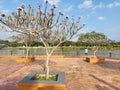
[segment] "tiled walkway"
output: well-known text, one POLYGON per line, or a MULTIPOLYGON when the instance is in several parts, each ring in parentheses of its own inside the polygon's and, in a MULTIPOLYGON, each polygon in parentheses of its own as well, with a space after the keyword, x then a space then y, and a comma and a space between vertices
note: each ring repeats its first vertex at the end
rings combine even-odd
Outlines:
MULTIPOLYGON (((90 64, 86 62, 79 58, 69 58, 61 59, 63 58, 58 58, 56 59, 51 59, 50 64, 49 62, 50 70, 53 71, 62 71, 66 73, 66 85, 67 89, 65 90, 120 90, 120 62, 116 61, 118 62, 114 61, 106 60, 105 63, 101 64, 90 64)), ((32 71, 39 70, 44 70, 44 66, 45 60, 41 59, 38 59, 33 62, 28 64, 24 64, 16 63, 16 61, 12 59, 1 59, 0 57, 0 90, 18 90, 17 83, 21 80, 28 74, 32 71)))
MULTIPOLYGON (((2 64, 1 62, 3 61, 0 61, 0 86, 0 90, 17 90, 17 84, 16 83, 21 79, 17 77, 11 78, 7 78, 8 76, 17 71, 21 69, 24 65, 22 64, 16 64, 16 66, 14 60, 9 60, 9 61, 5 59, 2 64)), ((0 60, 4 60, 2 59, 0 59, 0 60)))
POLYGON ((13 65, 9 66, 0 66, 0 79, 5 78, 5 76, 7 76, 11 74, 12 73, 13 73, 23 67, 23 65, 11 66, 13 65))
POLYGON ((0 90, 18 90, 17 84, 20 79, 21 78, 16 78, 18 77, 15 78, 4 80, 0 86, 0 90))

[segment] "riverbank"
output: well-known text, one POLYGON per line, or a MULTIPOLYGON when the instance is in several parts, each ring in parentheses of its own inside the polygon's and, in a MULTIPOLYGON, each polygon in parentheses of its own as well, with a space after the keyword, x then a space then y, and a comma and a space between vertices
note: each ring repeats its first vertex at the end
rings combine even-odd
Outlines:
MULTIPOLYGON (((90 64, 86 62, 81 58, 52 58, 50 61, 50 70, 53 71, 61 71, 65 72, 66 76, 66 82, 67 90, 120 90, 120 61, 112 61, 108 59, 102 64, 90 64)), ((25 64, 23 63, 16 63, 15 59, 1 58, 0 59, 0 80, 0 90, 17 90, 17 83, 28 74, 32 71, 37 70, 44 70, 44 66, 45 60, 44 58, 37 58, 35 62, 25 64)))

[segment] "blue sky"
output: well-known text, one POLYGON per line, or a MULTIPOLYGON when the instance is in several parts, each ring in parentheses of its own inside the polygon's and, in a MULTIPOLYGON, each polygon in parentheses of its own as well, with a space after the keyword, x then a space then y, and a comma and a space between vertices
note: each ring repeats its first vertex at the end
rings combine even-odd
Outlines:
MULTIPOLYGON (((57 10, 58 12, 59 10, 64 12, 64 15, 71 17, 72 16, 76 17, 81 16, 82 16, 81 23, 86 23, 86 25, 80 32, 80 33, 84 33, 89 32, 95 30, 97 32, 101 32, 108 36, 108 38, 112 39, 113 40, 120 41, 120 0, 48 0, 51 5, 54 3, 56 3, 58 7, 57 10)), ((0 0, 0 12, 4 12, 8 14, 12 12, 17 10, 17 7, 21 5, 22 4, 26 4, 24 5, 32 4, 37 10, 37 6, 40 1, 43 5, 44 7, 44 0, 0 0)), ((8 39, 11 34, 10 32, 8 33, 1 31, 0 32, 0 39, 8 39)))

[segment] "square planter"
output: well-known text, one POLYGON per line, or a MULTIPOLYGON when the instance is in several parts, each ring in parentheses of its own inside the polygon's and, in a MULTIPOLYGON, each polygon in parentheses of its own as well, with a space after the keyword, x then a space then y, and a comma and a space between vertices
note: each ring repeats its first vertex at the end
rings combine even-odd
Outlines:
POLYGON ((104 63, 105 62, 105 58, 103 57, 93 56, 89 56, 91 57, 87 57, 86 60, 88 62, 93 64, 96 63, 104 63))
POLYGON ((66 90, 66 87, 65 82, 66 84, 65 77, 65 73, 63 72, 50 72, 50 74, 53 74, 58 75, 57 81, 50 81, 36 80, 32 80, 32 77, 36 74, 45 74, 45 72, 43 71, 34 71, 28 75, 22 80, 18 83, 18 90, 66 90))
POLYGON ((23 63, 27 62, 31 62, 35 61, 35 57, 27 57, 29 58, 23 57, 17 57, 16 60, 18 63, 21 63, 25 62, 23 63))

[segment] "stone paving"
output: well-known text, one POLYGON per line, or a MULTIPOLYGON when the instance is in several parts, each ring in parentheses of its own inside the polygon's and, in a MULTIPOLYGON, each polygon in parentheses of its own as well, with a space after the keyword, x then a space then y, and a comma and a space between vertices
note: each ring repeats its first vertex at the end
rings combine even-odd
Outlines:
MULTIPOLYGON (((77 58, 58 58, 56 59, 51 59, 50 64, 50 70, 53 71, 62 71, 66 73, 66 84, 67 90, 120 90, 120 62, 118 61, 116 61, 106 60, 106 62, 102 64, 90 64, 86 62, 83 61, 83 59, 77 58)), ((31 63, 15 63, 17 62, 13 59, 4 59, 0 58, 0 90, 18 90, 17 83, 21 80, 28 74, 32 71, 37 70, 44 70, 45 64, 44 66, 45 60, 41 59, 37 59, 37 60, 31 63)))
POLYGON ((15 77, 11 78, 6 78, 13 73, 14 73, 19 70, 25 65, 21 64, 17 64, 15 60, 11 59, 0 59, 0 90, 17 90, 17 82, 18 82, 20 78, 18 77, 19 78, 15 77))

